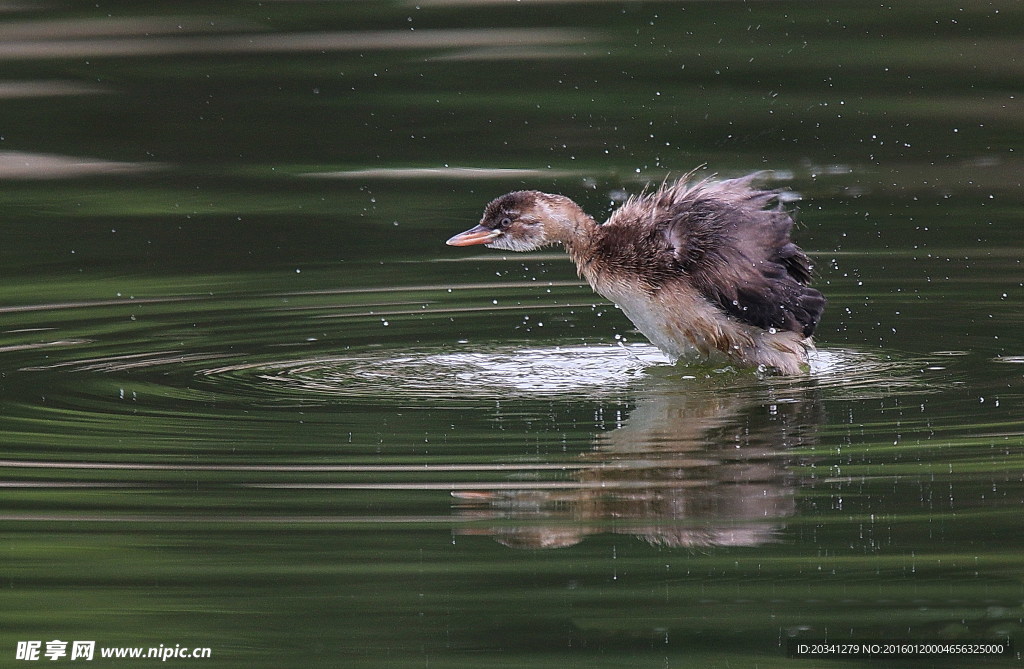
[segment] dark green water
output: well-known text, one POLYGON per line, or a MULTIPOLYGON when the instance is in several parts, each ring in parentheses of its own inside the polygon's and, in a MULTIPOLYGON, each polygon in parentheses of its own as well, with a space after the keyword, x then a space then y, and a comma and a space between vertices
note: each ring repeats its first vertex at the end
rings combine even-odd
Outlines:
MULTIPOLYGON (((849 663, 786 658, 786 639, 1011 639, 1024 646, 1024 322, 1022 100, 1024 6, 1014 2, 515 3, 431 0, 417 3, 7 3, 0 8, 0 665, 34 666, 15 659, 18 641, 95 640, 99 646, 210 647, 210 660, 94 660, 95 666, 340 667, 824 667, 849 663), (813 375, 795 380, 664 362, 614 307, 592 294, 558 253, 520 255, 445 247, 442 240, 474 223, 490 198, 521 187, 564 192, 600 218, 619 196, 703 164, 723 176, 773 169, 773 183, 797 193, 798 241, 817 261, 818 285, 829 298, 813 375)), ((1019 665, 1018 654, 969 662, 989 666, 1019 665)), ((965 667, 948 656, 913 666, 965 667)), ((906 659, 859 664, 906 666, 906 659)))

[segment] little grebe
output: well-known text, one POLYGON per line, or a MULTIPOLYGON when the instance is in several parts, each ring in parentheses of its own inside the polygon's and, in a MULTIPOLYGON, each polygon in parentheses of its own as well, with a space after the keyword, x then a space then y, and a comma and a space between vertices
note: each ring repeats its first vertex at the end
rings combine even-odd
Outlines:
POLYGON ((788 375, 807 371, 813 333, 827 302, 819 291, 808 286, 812 267, 807 255, 789 239, 793 221, 781 205, 767 209, 779 193, 752 187, 756 174, 733 180, 688 182, 686 178, 631 197, 601 225, 567 197, 530 190, 507 193, 488 204, 479 225, 446 240, 455 247, 482 244, 492 248, 526 252, 549 244, 562 244, 586 281, 597 292, 615 303, 647 338, 674 359, 693 351, 745 365, 763 366, 788 375))

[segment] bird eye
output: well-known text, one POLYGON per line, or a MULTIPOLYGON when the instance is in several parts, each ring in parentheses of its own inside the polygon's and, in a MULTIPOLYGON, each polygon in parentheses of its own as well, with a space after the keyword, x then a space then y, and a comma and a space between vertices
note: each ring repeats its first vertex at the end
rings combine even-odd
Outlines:
POLYGON ((499 223, 499 227, 504 229, 510 226, 512 222, 511 218, 506 216, 501 219, 499 223))

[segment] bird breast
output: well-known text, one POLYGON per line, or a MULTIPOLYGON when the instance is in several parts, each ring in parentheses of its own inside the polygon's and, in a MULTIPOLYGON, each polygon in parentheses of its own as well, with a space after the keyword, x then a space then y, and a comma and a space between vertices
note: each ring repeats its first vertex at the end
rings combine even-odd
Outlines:
POLYGON ((674 359, 691 353, 696 350, 707 356, 717 350, 727 350, 729 346, 728 336, 723 330, 723 325, 730 325, 718 310, 693 290, 686 290, 685 286, 672 286, 671 290, 663 289, 652 290, 648 287, 620 280, 599 280, 590 282, 596 292, 613 302, 625 314, 638 330, 662 351, 674 359))

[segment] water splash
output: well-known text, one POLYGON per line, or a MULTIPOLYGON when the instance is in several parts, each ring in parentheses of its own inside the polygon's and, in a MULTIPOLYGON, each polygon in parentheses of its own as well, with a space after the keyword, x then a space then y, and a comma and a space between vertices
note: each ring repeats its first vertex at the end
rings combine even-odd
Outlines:
POLYGON ((250 386, 258 382, 266 391, 278 393, 353 397, 404 396, 498 399, 512 395, 544 396, 599 395, 622 390, 646 376, 649 367, 669 364, 669 360, 654 347, 639 344, 618 346, 529 347, 466 351, 423 350, 402 352, 393 350, 352 355, 234 365, 200 370, 199 375, 210 378, 223 378, 250 386))
MULTIPOLYGON (((648 344, 535 347, 501 347, 467 350, 384 350, 354 354, 236 364, 202 369, 195 374, 222 387, 246 388, 266 396, 314 399, 335 397, 445 398, 489 400, 519 397, 608 397, 651 382, 705 386, 712 379, 716 386, 748 386, 759 382, 757 374, 725 365, 673 363, 656 348, 648 344)), ((852 350, 818 350, 808 376, 763 378, 774 387, 810 384, 848 396, 873 396, 903 391, 920 391, 930 384, 920 360, 890 358, 852 350)))

